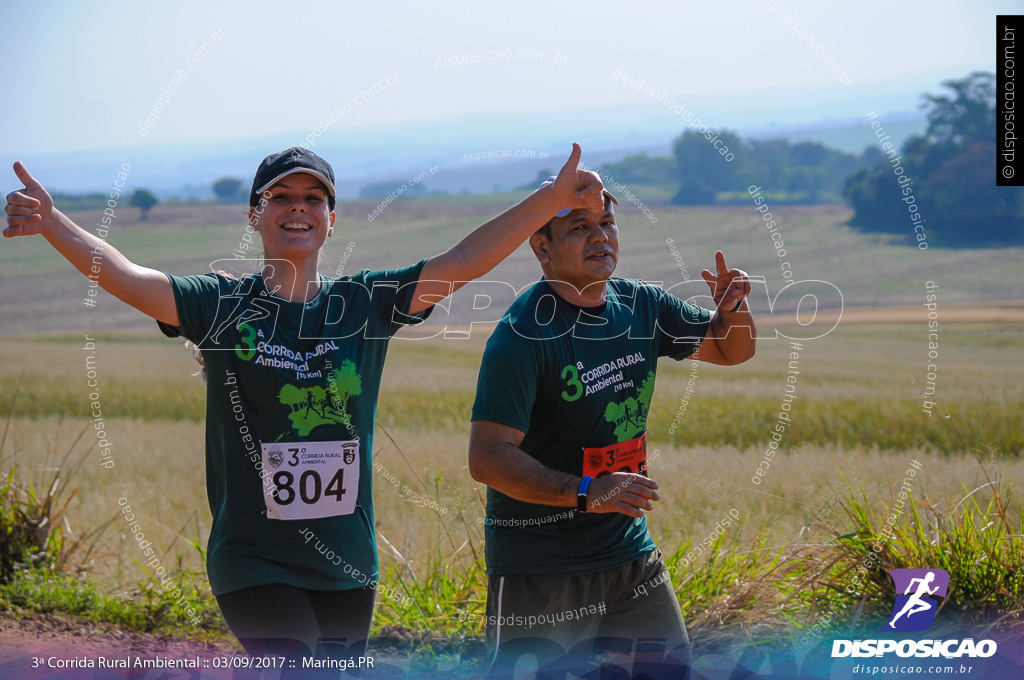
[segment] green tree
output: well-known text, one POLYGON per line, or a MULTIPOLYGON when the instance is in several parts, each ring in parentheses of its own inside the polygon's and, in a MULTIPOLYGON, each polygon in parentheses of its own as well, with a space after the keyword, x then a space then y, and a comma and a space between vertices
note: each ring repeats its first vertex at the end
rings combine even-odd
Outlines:
POLYGON ((140 207, 140 220, 144 221, 148 220, 149 210, 159 202, 156 196, 147 189, 141 188, 135 190, 130 202, 131 206, 140 207))
POLYGON ((818 142, 806 141, 795 143, 789 150, 789 155, 792 162, 795 165, 818 167, 824 166, 830 157, 830 150, 822 144, 818 142))
POLYGON ((843 196, 855 211, 852 223, 867 231, 905 233, 906 225, 890 221, 892 203, 899 201, 899 195, 889 178, 885 173, 889 169, 884 165, 874 168, 863 168, 855 172, 847 178, 843 192, 843 196))
POLYGON ((674 205, 682 205, 686 206, 701 205, 710 205, 715 203, 716 193, 714 190, 707 182, 700 178, 687 178, 682 181, 679 188, 670 202, 674 205))
POLYGON ((927 129, 924 135, 909 137, 897 158, 854 173, 848 178, 843 194, 855 211, 852 223, 866 230, 908 234, 913 228, 907 211, 913 200, 926 221, 929 242, 954 246, 1012 244, 1024 241, 1021 210, 1024 200, 1024 188, 995 186, 996 150, 994 130, 996 125, 994 73, 974 72, 964 78, 945 81, 941 84, 952 92, 945 94, 922 94, 922 107, 929 108, 927 129), (893 171, 899 166, 904 176, 913 180, 900 183, 893 171))
POLYGON ((781 191, 787 183, 790 171, 789 164, 789 143, 787 139, 770 139, 750 140, 747 150, 743 184, 767 187, 769 191, 781 191))
POLYGON ((876 148, 867 156, 850 154, 833 149, 815 141, 800 141, 792 143, 785 139, 749 140, 742 169, 741 185, 745 187, 755 185, 773 192, 785 191, 790 194, 787 202, 815 203, 833 201, 843 191, 843 180, 860 168, 876 164, 883 159, 876 148))
POLYGON ((944 234, 946 242, 979 245, 996 245, 1021 242, 1023 234, 1020 218, 1020 200, 1023 192, 1018 187, 997 187, 993 178, 996 152, 995 144, 987 141, 981 141, 970 145, 961 153, 948 159, 928 177, 928 195, 941 218, 939 225, 950 225, 944 234))
POLYGON ((333 381, 342 403, 346 403, 350 396, 357 396, 361 394, 361 379, 356 370, 355 364, 350 360, 345 360, 338 369, 335 369, 333 373, 333 381))
POLYGON ((860 157, 865 167, 873 167, 885 161, 885 154, 879 149, 877 145, 868 145, 862 152, 860 157))
POLYGON ((929 123, 927 133, 928 141, 935 145, 963 149, 977 142, 993 141, 996 124, 995 101, 995 73, 977 71, 962 79, 944 81, 941 85, 952 90, 952 94, 923 94, 923 106, 931 108, 928 117, 929 123))
POLYGON ((293 412, 297 407, 305 403, 306 397, 305 393, 293 384, 287 383, 280 390, 278 396, 279 403, 289 406, 293 412))
POLYGON ((351 415, 347 408, 349 397, 360 395, 362 390, 361 379, 356 370, 355 364, 350 360, 345 360, 340 367, 332 372, 331 381, 332 388, 331 392, 333 399, 331 408, 338 413, 340 421, 348 427, 351 423, 351 415))
POLYGON ((240 179, 232 177, 223 177, 213 183, 212 190, 222 203, 228 203, 239 197, 241 187, 243 183, 240 179))
POLYGON ((637 398, 638 402, 643 405, 643 416, 646 417, 654 392, 655 386, 655 377, 653 373, 649 373, 647 377, 642 381, 637 398))
POLYGON ((673 184, 678 181, 678 173, 674 160, 668 157, 652 157, 645 153, 641 153, 628 156, 619 161, 603 165, 598 174, 612 178, 620 184, 637 185, 656 185, 673 184))
POLYGON ((735 133, 724 130, 718 135, 719 139, 714 143, 695 130, 688 129, 673 142, 673 154, 680 182, 698 179, 703 180, 710 189, 716 192, 741 189, 739 175, 746 150, 744 144, 735 133), (734 156, 731 160, 726 160, 726 156, 721 153, 723 146, 734 156))
POLYGON ((623 417, 625 413, 625 404, 609 401, 606 406, 604 417, 605 421, 611 423, 618 423, 623 417))

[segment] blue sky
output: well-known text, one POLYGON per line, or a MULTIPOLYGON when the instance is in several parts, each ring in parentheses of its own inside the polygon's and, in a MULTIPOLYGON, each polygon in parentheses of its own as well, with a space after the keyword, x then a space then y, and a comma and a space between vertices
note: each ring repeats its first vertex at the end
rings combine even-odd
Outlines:
POLYGON ((309 133, 339 108, 348 111, 328 126, 327 137, 356 136, 360 127, 527 112, 577 115, 635 101, 655 105, 648 95, 613 78, 616 68, 682 101, 729 95, 752 116, 788 101, 806 101, 806 120, 862 115, 865 98, 913 103, 940 80, 994 67, 994 15, 1014 13, 1014 3, 908 2, 821 3, 802 0, 740 0, 710 3, 663 2, 515 3, 447 2, 336 3, 261 1, 135 3, 111 2, 9 3, 4 9, 5 36, 0 45, 6 80, 5 104, 0 115, 0 147, 4 154, 58 152, 309 133), (360 92, 390 78, 395 85, 357 102, 360 92), (140 135, 140 126, 163 95, 159 117, 140 135), (820 54, 827 52, 852 84, 844 85, 820 54), (481 61, 448 66, 475 54, 481 61))

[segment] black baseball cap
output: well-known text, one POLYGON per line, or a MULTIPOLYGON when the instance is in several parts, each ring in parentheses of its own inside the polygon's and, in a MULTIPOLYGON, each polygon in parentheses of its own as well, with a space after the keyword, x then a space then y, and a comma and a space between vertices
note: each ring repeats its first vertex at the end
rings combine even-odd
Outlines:
POLYGON ((323 183, 327 189, 329 207, 332 212, 336 202, 333 170, 328 162, 307 149, 299 147, 292 148, 267 156, 261 163, 255 174, 250 195, 250 206, 258 205, 260 195, 272 185, 287 175, 299 172, 313 175, 323 183))

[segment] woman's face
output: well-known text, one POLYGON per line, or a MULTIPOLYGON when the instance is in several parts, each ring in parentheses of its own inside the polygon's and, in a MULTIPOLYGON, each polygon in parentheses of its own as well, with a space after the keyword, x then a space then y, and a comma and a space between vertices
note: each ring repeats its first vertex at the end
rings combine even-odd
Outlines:
POLYGON ((249 217, 254 230, 261 234, 265 259, 289 259, 315 257, 327 237, 332 236, 335 214, 329 210, 327 189, 317 177, 305 173, 297 172, 286 176, 265 191, 258 206, 250 208, 249 217))

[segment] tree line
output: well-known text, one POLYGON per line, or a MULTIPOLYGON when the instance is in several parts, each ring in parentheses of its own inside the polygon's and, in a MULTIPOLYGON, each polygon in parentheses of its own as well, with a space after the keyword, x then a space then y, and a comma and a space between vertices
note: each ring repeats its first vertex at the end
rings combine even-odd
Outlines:
MULTIPOLYGON (((855 210, 850 224, 861 230, 905 235, 913 233, 913 226, 927 220, 929 239, 934 245, 957 246, 1006 245, 1024 243, 1022 188, 996 186, 996 121, 995 74, 988 72, 974 72, 965 77, 942 82, 948 93, 922 95, 922 108, 928 109, 926 132, 907 138, 895 162, 875 139, 859 154, 850 154, 810 141, 792 143, 785 139, 743 140, 734 132, 724 131, 718 136, 735 157, 727 162, 703 134, 689 128, 673 141, 672 157, 654 157, 639 153, 602 166, 599 170, 619 183, 634 186, 674 186, 671 202, 678 205, 711 205, 748 201, 747 188, 757 184, 776 194, 773 203, 833 203, 843 199, 855 210)), ((866 120, 866 131, 873 131, 866 120)))
POLYGON ((963 78, 941 83, 952 92, 941 94, 922 94, 922 107, 929 109, 926 133, 908 138, 902 147, 900 162, 910 180, 898 180, 891 161, 857 171, 846 179, 843 195, 855 212, 852 224, 868 231, 907 233, 909 192, 911 192, 928 224, 929 239, 948 246, 978 246, 1011 245, 1024 243, 1024 224, 1022 212, 1024 188, 996 186, 996 116, 995 73, 974 72, 963 78))

